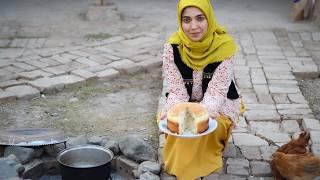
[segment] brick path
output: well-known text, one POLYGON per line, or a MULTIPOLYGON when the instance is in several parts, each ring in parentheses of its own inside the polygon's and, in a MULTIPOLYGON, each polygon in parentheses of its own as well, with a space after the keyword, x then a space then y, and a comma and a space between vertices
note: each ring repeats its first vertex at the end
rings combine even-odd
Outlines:
MULTIPOLYGON (((288 32, 282 29, 272 30, 258 31, 252 30, 231 32, 239 46, 235 70, 237 83, 244 99, 247 109, 238 126, 233 132, 229 145, 224 154, 225 160, 225 166, 222 172, 208 176, 204 179, 261 179, 270 179, 271 174, 270 165, 266 162, 270 159, 270 155, 281 145, 289 141, 293 135, 297 135, 299 131, 308 129, 311 133, 311 151, 320 156, 320 125, 319 120, 315 119, 309 106, 298 87, 296 75, 302 76, 319 73, 320 59, 320 32, 288 32)), ((0 46, 9 48, 0 48, 0 102, 14 101, 18 99, 29 99, 38 97, 43 93, 52 93, 70 86, 81 86, 90 81, 109 81, 123 74, 130 74, 161 67, 161 54, 164 38, 159 34, 150 32, 137 35, 128 34, 85 45, 53 48, 43 48, 47 39, 43 38, 0 40, 0 46)), ((160 152, 163 145, 163 133, 160 137, 160 152)), ((162 174, 162 179, 171 179, 168 175, 162 174)), ((159 102, 159 108, 163 105, 163 95, 159 102)))

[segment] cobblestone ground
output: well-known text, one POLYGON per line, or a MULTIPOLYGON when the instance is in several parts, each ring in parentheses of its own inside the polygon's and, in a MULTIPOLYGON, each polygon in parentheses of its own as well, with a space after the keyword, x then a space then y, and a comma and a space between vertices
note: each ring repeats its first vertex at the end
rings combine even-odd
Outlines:
MULTIPOLYGON (((272 153, 281 145, 287 142, 300 131, 309 130, 311 134, 311 143, 310 148, 313 153, 320 156, 320 122, 315 117, 307 101, 298 86, 298 77, 311 76, 318 76, 320 63, 320 31, 292 31, 280 28, 278 29, 262 29, 230 30, 239 47, 235 69, 236 75, 236 82, 242 94, 247 110, 240 120, 238 127, 234 129, 228 146, 224 153, 225 165, 222 172, 210 175, 203 179, 271 179, 271 170, 268 162, 272 153)), ((161 49, 165 39, 160 32, 147 31, 139 33, 125 33, 105 40, 74 46, 53 47, 47 48, 48 39, 44 37, 0 39, 0 80, 0 102, 9 102, 22 99, 26 100, 40 96, 40 94, 53 93, 70 86, 81 86, 92 80, 108 82, 124 74, 133 74, 145 70, 150 71, 161 66, 161 49)), ((160 134, 159 153, 164 144, 164 135, 160 134)), ((1 28, 2 33, 15 33, 13 29, 7 28, 1 28)), ((162 96, 158 104, 160 109, 164 100, 162 96)), ((162 173, 162 179, 172 179, 167 175, 162 173)))

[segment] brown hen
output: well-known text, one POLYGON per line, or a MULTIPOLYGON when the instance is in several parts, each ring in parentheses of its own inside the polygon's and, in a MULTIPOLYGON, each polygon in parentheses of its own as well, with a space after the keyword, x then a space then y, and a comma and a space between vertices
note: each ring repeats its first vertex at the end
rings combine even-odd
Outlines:
POLYGON ((310 133, 306 131, 300 134, 298 139, 293 139, 289 142, 286 144, 280 147, 277 151, 278 152, 282 152, 286 154, 302 154, 307 153, 308 149, 307 148, 310 137, 310 133))
POLYGON ((273 154, 273 158, 274 164, 280 174, 285 178, 289 180, 312 180, 316 177, 320 176, 320 158, 315 156, 311 154, 287 154, 280 152, 276 152, 273 154))
MULTIPOLYGON (((303 132, 299 135, 298 139, 292 139, 291 141, 284 145, 279 148, 276 152, 281 152, 287 154, 304 154, 308 152, 308 150, 307 148, 310 137, 310 133, 306 131, 304 132, 303 132)), ((277 180, 284 180, 284 179, 281 175, 276 168, 274 160, 273 159, 270 163, 274 179, 277 180)))

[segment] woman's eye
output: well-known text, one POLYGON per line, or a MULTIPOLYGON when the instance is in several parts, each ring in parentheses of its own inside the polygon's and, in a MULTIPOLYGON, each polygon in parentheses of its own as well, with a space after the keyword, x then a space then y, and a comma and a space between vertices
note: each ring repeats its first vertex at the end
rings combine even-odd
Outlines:
POLYGON ((187 23, 191 22, 191 18, 185 17, 182 18, 183 23, 187 23))
POLYGON ((201 22, 201 21, 205 20, 205 17, 203 16, 198 16, 196 17, 197 21, 201 22))

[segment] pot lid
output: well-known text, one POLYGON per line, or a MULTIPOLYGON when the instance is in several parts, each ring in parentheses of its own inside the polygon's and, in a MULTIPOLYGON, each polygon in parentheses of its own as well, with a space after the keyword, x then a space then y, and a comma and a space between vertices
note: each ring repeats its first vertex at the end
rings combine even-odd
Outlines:
POLYGON ((0 130, 0 145, 22 146, 38 146, 55 144, 65 142, 69 139, 68 138, 61 130, 49 128, 23 128, 25 129, 4 130, 0 130))

